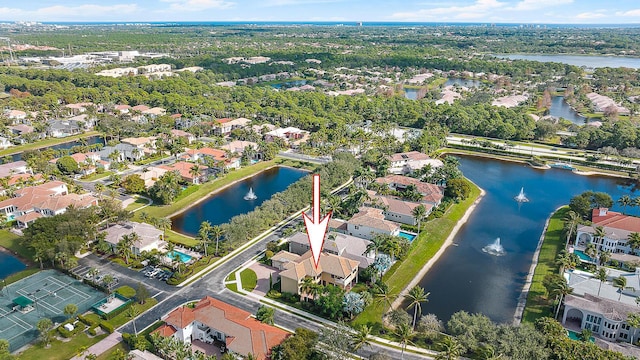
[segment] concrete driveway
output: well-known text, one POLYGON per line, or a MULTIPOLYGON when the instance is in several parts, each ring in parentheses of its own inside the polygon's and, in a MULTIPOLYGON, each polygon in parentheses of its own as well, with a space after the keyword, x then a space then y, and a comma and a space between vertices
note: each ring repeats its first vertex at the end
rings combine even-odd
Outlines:
POLYGON ((257 276, 257 284, 255 289, 251 292, 264 297, 270 289, 269 284, 270 275, 273 283, 276 283, 279 276, 280 271, 276 268, 272 267, 259 263, 255 263, 248 268, 255 272, 257 276))

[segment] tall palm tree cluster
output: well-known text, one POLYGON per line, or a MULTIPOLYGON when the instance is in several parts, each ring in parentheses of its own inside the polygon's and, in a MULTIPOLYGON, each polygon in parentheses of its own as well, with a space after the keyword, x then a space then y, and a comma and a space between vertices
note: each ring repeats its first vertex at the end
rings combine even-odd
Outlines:
MULTIPOLYGON (((214 355, 207 355, 199 351, 193 351, 190 343, 180 341, 176 338, 172 337, 164 337, 154 332, 151 336, 151 342, 157 354, 164 359, 177 360, 214 360, 218 358, 214 355)), ((230 359, 235 359, 235 357, 230 357, 230 359)))

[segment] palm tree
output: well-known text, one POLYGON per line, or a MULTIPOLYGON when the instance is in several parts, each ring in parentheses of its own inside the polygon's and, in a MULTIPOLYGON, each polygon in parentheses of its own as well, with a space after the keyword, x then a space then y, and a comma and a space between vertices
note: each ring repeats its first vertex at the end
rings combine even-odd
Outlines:
POLYGON ((198 232, 202 246, 204 249, 205 256, 208 256, 208 244, 210 239, 212 227, 211 223, 208 221, 203 221, 200 226, 199 232, 198 232))
POLYGON ((216 241, 215 256, 218 256, 219 244, 219 240, 220 238, 223 234, 224 233, 221 227, 217 225, 216 225, 211 228, 211 235, 215 237, 216 241))
POLYGON ((633 253, 637 252, 635 251, 640 248, 640 233, 636 232, 633 232, 628 236, 627 243, 630 248, 631 248, 632 252, 633 253))
POLYGON ((127 313, 127 317, 132 320, 132 324, 134 329, 134 335, 137 336, 137 332, 135 319, 139 314, 140 316, 140 311, 138 307, 134 305, 130 307, 127 313))
POLYGON ((166 231, 170 229, 172 225, 172 223, 170 219, 165 217, 160 217, 162 218, 157 218, 155 221, 155 226, 163 230, 163 237, 167 238, 166 237, 166 231))
POLYGON ((569 211, 564 219, 565 223, 565 230, 567 231, 567 235, 565 249, 567 248, 569 243, 572 236, 575 232, 579 223, 580 223, 580 217, 577 213, 573 211, 569 211))
POLYGON ((412 343, 410 339, 413 335, 413 331, 411 327, 407 324, 404 323, 397 327, 395 334, 397 337, 402 349, 401 354, 401 359, 405 358, 404 357, 404 352, 406 348, 407 345, 412 343))
POLYGON ((189 173, 194 179, 195 180, 194 183, 198 184, 199 182, 198 178, 202 169, 200 165, 196 164, 195 164, 193 165, 192 165, 189 171, 189 173))
POLYGON ((130 235, 134 234, 129 234, 123 235, 119 243, 117 244, 116 249, 117 253, 125 259, 125 263, 128 265, 129 258, 132 254, 132 247, 136 238, 130 235))
POLYGON ((371 346, 371 342, 369 340, 369 336, 371 333, 371 328, 364 324, 358 328, 356 332, 351 335, 351 345, 354 351, 356 352, 364 346, 371 346))
POLYGON ((443 340, 439 343, 439 347, 443 350, 436 356, 436 359, 441 360, 456 360, 462 355, 464 351, 464 347, 459 343, 453 337, 449 336, 445 336, 443 340))
POLYGON ((374 258, 377 258, 379 250, 383 247, 384 239, 384 237, 376 235, 370 241, 366 248, 365 254, 369 253, 372 251, 375 253, 374 258))
POLYGON ((414 313, 412 326, 415 330, 415 328, 418 310, 421 312, 421 303, 428 303, 428 297, 430 294, 429 292, 425 292, 423 288, 419 286, 414 286, 408 293, 404 298, 409 302, 407 309, 414 307, 414 313))
POLYGON ((626 208, 633 203, 633 201, 629 195, 623 195, 617 200, 618 204, 622 206, 623 208, 623 213, 626 213, 626 208))
POLYGON ((377 302, 381 302, 385 303, 390 307, 394 300, 395 300, 396 296, 390 293, 390 291, 387 285, 383 283, 379 282, 380 283, 377 283, 373 290, 374 294, 373 294, 376 301, 377 302))
POLYGON ((563 250, 558 255, 556 259, 556 263, 559 267, 560 274, 564 273, 564 270, 568 268, 573 268, 580 262, 579 258, 576 254, 572 253, 568 253, 567 251, 563 250))
POLYGON ((627 287, 627 280, 624 276, 620 275, 619 277, 613 279, 613 286, 619 289, 620 293, 619 292, 619 297, 618 301, 620 301, 623 290, 627 287))
POLYGON ((600 251, 599 254, 600 265, 604 265, 605 264, 610 260, 611 256, 611 252, 607 251, 600 251))
POLYGON ((588 256, 593 259, 595 259, 598 253, 596 245, 592 243, 588 243, 586 247, 584 253, 588 256))
POLYGON ((300 286, 300 291, 305 294, 305 297, 307 300, 311 297, 314 301, 319 294, 321 290, 321 285, 317 284, 313 279, 309 277, 305 277, 302 282, 300 286))
POLYGON ((96 183, 94 187, 96 192, 97 193, 100 200, 102 200, 102 195, 105 189, 105 185, 99 182, 97 183, 96 183))
POLYGON ((632 344, 634 344, 634 335, 636 332, 640 327, 640 314, 636 313, 629 313, 626 321, 627 325, 631 326, 632 330, 629 331, 631 338, 630 337, 631 343, 632 344))
POLYGON ((421 221, 425 218, 427 211, 424 205, 420 204, 420 205, 414 208, 412 212, 412 214, 415 218, 417 221, 418 228, 418 232, 420 232, 421 228, 421 221))
POLYGON ((111 288, 110 286, 115 280, 113 276, 109 274, 107 274, 102 280, 106 287, 109 294, 111 293, 111 288))
POLYGON ((554 283, 552 288, 551 295, 558 298, 558 305, 555 314, 555 318, 557 319, 559 312, 564 296, 572 293, 574 289, 569 286, 565 279, 562 276, 562 280, 554 283))
POLYGON ((603 226, 597 226, 595 229, 594 237, 598 240, 597 243, 602 245, 604 237, 606 237, 606 232, 603 226))
POLYGON ((595 276, 595 278, 599 280, 600 282, 598 293, 598 297, 600 294, 600 292, 602 284, 607 281, 608 276, 606 268, 600 267, 596 273, 595 276))

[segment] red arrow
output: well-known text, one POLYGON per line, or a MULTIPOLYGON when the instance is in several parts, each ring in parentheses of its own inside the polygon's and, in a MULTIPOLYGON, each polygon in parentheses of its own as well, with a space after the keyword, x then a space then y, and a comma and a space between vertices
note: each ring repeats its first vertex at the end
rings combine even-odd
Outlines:
POLYGON ((320 221, 320 178, 319 174, 313 174, 313 197, 312 212, 313 220, 303 211, 303 221, 304 219, 315 267, 317 268, 327 229, 329 220, 331 216, 331 211, 320 221))

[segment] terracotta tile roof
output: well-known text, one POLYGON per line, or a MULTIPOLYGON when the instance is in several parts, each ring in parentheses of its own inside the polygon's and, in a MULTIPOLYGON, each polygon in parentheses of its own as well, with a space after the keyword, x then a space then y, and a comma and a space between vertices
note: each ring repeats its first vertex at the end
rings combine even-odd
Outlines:
POLYGON ((223 124, 228 122, 232 120, 233 119, 227 118, 223 118, 215 120, 217 123, 223 124))
POLYGON ((171 336, 177 332, 177 330, 172 326, 165 324, 162 325, 162 326, 152 332, 152 333, 156 333, 160 335, 160 336, 167 337, 171 336))
POLYGON ((442 188, 434 184, 423 182, 417 179, 400 175, 388 175, 381 178, 377 178, 375 181, 379 184, 386 184, 395 187, 399 185, 404 188, 410 185, 415 185, 418 192, 419 192, 424 196, 423 201, 436 204, 440 202, 444 196, 442 188))
POLYGON ((618 212, 610 211, 603 209, 603 215, 600 215, 600 209, 593 209, 592 216, 592 227, 602 226, 606 228, 624 230, 630 232, 640 232, 640 218, 632 216, 624 215, 618 212))
POLYGON ((304 254, 299 256, 298 260, 293 260, 286 269, 280 273, 280 276, 296 279, 298 282, 306 276, 315 277, 323 273, 327 273, 333 275, 343 278, 348 277, 359 266, 359 262, 355 260, 325 252, 324 251, 320 257, 317 269, 314 264, 310 250, 304 254))
POLYGON ((144 105, 143 105, 132 106, 131 110, 138 111, 142 112, 143 111, 151 109, 148 106, 144 105))
POLYGON ((35 220, 44 216, 40 213, 33 211, 35 212, 30 212, 22 216, 17 217, 15 220, 16 220, 23 223, 27 223, 35 220))
POLYGON ((413 211, 417 206, 423 205, 426 209, 428 214, 433 207, 433 204, 422 204, 414 202, 407 201, 394 197, 388 196, 384 196, 376 195, 374 191, 368 190, 369 197, 374 201, 368 202, 368 204, 377 204, 376 207, 383 206, 387 208, 387 211, 395 213, 409 216, 413 216, 413 211))
MULTIPOLYGON (((169 165, 163 165, 157 166, 157 168, 164 169, 170 171, 178 171, 181 176, 186 179, 192 180, 194 176, 190 173, 191 169, 194 165, 193 163, 182 161, 169 165)), ((202 173, 202 171, 208 169, 208 167, 203 165, 199 165, 202 173)))
POLYGON ((33 204, 34 207, 40 209, 46 209, 54 211, 58 211, 64 209, 72 205, 77 208, 83 208, 98 204, 98 199, 90 195, 67 194, 67 195, 60 196, 48 197, 41 201, 33 204))
MULTIPOLYGON (((289 334, 283 330, 260 322, 252 317, 250 313, 220 301, 207 296, 198 302, 194 309, 183 307, 173 310, 164 321, 176 327, 184 328, 195 320, 221 332, 228 336, 225 340, 228 348, 235 353, 246 356, 251 352, 257 359, 267 359, 271 348, 281 343, 289 334)), ((171 330, 159 330, 155 332, 171 332, 171 330)))
POLYGON ((29 174, 17 174, 10 176, 8 183, 9 187, 10 186, 17 184, 21 179, 25 181, 30 179, 32 177, 37 182, 41 181, 43 178, 42 174, 37 173, 33 175, 29 174))

